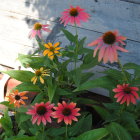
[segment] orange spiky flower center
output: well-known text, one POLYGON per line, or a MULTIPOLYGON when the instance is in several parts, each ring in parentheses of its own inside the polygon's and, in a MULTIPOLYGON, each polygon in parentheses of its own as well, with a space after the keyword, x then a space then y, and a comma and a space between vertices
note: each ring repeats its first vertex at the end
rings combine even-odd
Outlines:
POLYGON ((70 11, 70 15, 74 17, 78 16, 78 14, 79 14, 77 9, 75 8, 71 8, 70 11))
POLYGON ((44 106, 39 106, 37 109, 37 114, 40 115, 44 115, 47 111, 46 107, 44 106))
POLYGON ((69 108, 65 108, 64 110, 63 108, 62 114, 65 116, 69 116, 71 114, 71 110, 69 108))
POLYGON ((42 26, 40 23, 35 23, 34 26, 34 30, 41 30, 42 26))
POLYGON ((126 87, 125 89, 124 87, 124 92, 127 94, 131 94, 131 88, 130 87, 126 87))
POLYGON ((36 70, 35 72, 36 76, 41 76, 41 74, 42 74, 40 70, 36 70))
POLYGON ((15 95, 15 100, 20 100, 21 98, 19 95, 15 95))
POLYGON ((111 45, 115 43, 116 39, 116 37, 114 33, 110 31, 105 33, 104 32, 103 39, 104 43, 111 45))

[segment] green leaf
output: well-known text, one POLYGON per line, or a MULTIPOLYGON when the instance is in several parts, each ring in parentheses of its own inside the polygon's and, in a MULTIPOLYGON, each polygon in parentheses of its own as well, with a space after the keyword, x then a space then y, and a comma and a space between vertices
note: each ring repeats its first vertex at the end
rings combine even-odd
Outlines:
POLYGON ((104 73, 108 75, 108 76, 116 80, 123 80, 123 74, 121 73, 122 72, 115 69, 109 69, 103 72, 104 73))
POLYGON ((102 118, 104 120, 108 119, 108 118, 110 115, 110 113, 104 108, 100 106, 94 105, 92 106, 96 111, 102 118))
POLYGON ((98 128, 100 129, 96 129, 88 131, 82 134, 75 139, 73 140, 100 140, 109 134, 109 133, 106 128, 98 128))
POLYGON ((76 42, 76 37, 71 33, 67 30, 63 29, 62 30, 67 39, 71 42, 76 42))
POLYGON ((22 83, 20 84, 13 89, 18 89, 20 92, 25 91, 36 92, 40 92, 40 88, 38 86, 31 83, 22 83))
POLYGON ((4 113, 4 118, 3 116, 0 120, 0 122, 2 126, 5 131, 5 135, 9 137, 12 136, 13 136, 13 128, 11 119, 9 115, 8 116, 8 111, 7 109, 4 113))
POLYGON ((61 135, 65 133, 66 129, 65 127, 61 127, 59 128, 52 128, 48 129, 46 133, 47 133, 51 136, 55 137, 61 135))
POLYGON ((89 81, 86 82, 81 85, 75 90, 73 91, 77 91, 88 90, 94 88, 100 87, 103 88, 110 90, 112 90, 115 86, 111 80, 106 76, 102 77, 101 77, 97 79, 89 81))
POLYGON ((94 74, 95 73, 89 72, 85 72, 87 73, 82 73, 82 74, 81 78, 82 76, 80 84, 84 83, 84 82, 88 81, 88 79, 92 77, 94 74))
POLYGON ((119 124, 114 122, 111 123, 111 124, 106 127, 111 134, 113 139, 114 140, 132 140, 132 138, 130 134, 128 133, 126 129, 119 124))
POLYGON ((54 95, 56 91, 57 86, 55 82, 52 81, 52 77, 49 77, 47 80, 48 87, 47 90, 48 88, 48 93, 49 101, 52 102, 54 95))
POLYGON ((82 133, 86 131, 89 131, 91 129, 92 125, 92 115, 89 115, 85 117, 84 115, 73 127, 69 128, 68 133, 69 131, 69 136, 74 136, 82 133))
POLYGON ((24 82, 31 82, 31 79, 34 75, 35 74, 30 71, 20 70, 10 70, 8 71, 1 71, 6 74, 7 74, 11 77, 19 81, 24 82))
POLYGON ((66 95, 64 96, 69 95, 73 94, 73 92, 72 91, 67 89, 57 88, 56 91, 57 94, 60 95, 66 95))
POLYGON ((14 108, 14 104, 9 104, 9 101, 2 101, 4 102, 0 102, 0 104, 2 104, 8 107, 9 108, 13 109, 14 108))
POLYGON ((36 140, 36 137, 34 136, 24 136, 22 137, 16 138, 13 140, 36 140))

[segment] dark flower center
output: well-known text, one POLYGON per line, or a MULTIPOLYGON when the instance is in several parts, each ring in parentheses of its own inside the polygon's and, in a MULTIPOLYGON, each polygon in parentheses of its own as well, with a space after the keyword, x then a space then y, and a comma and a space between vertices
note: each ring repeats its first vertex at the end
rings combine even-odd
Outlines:
POLYGON ((114 33, 110 31, 108 32, 107 32, 103 35, 103 39, 104 43, 111 45, 114 44, 115 40, 116 42, 116 37, 114 33))
POLYGON ((127 94, 131 94, 131 90, 130 87, 126 87, 124 90, 125 93, 127 94))
POLYGON ((51 50, 52 52, 56 49, 55 48, 51 46, 50 48, 50 52, 51 50))
POLYGON ((39 23, 35 23, 34 26, 34 30, 40 30, 42 27, 43 26, 39 23))
POLYGON ((15 98, 15 100, 20 100, 21 97, 18 95, 16 95, 15 98))
POLYGON ((37 76, 41 76, 41 74, 42 74, 40 70, 36 70, 35 73, 37 76))
POLYGON ((76 8, 72 8, 70 11, 70 15, 75 17, 79 15, 77 14, 79 14, 77 9, 76 8))
POLYGON ((63 109, 62 113, 64 116, 68 116, 72 113, 70 109, 68 108, 64 108, 66 109, 63 109))
POLYGON ((36 111, 38 115, 44 115, 47 111, 46 107, 44 106, 40 106, 36 109, 38 110, 36 111))

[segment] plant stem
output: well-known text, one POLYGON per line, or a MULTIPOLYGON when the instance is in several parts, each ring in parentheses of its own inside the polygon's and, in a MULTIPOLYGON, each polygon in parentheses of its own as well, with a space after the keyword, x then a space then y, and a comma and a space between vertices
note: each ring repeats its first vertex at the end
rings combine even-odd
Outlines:
POLYGON ((125 82, 129 83, 128 80, 128 79, 125 72, 123 67, 119 59, 118 62, 118 63, 124 76, 124 78, 125 82))
POLYGON ((42 133, 42 140, 44 140, 44 134, 45 126, 43 124, 42 133))
POLYGON ((66 131, 65 135, 66 139, 67 140, 68 136, 68 125, 66 125, 66 131))
POLYGON ((76 70, 77 57, 78 44, 78 32, 76 22, 75 24, 76 36, 76 42, 75 55, 75 68, 76 70))

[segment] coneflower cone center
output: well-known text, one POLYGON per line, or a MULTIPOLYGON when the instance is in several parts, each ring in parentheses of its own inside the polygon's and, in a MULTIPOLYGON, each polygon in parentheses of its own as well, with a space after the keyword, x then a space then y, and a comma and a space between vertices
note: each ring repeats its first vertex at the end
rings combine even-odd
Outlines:
POLYGON ((15 100, 20 100, 22 98, 18 95, 16 95, 15 98, 15 100))
POLYGON ((46 107, 44 106, 39 106, 37 109, 37 114, 40 115, 44 115, 47 111, 46 107))
POLYGON ((40 30, 42 27, 43 26, 39 23, 35 23, 34 26, 34 30, 40 30))
POLYGON ((103 39, 104 43, 111 45, 115 43, 116 39, 116 37, 114 33, 112 32, 107 32, 103 35, 103 39))
POLYGON ((131 94, 131 89, 129 87, 125 87, 127 88, 124 88, 124 92, 127 94, 131 94))
POLYGON ((36 76, 41 76, 41 74, 42 74, 40 70, 36 70, 35 72, 36 76))
POLYGON ((64 116, 68 116, 71 115, 71 110, 68 108, 64 108, 62 112, 62 113, 64 116))
POLYGON ((77 9, 75 8, 71 8, 70 11, 70 15, 75 17, 79 15, 77 14, 79 14, 77 9))

